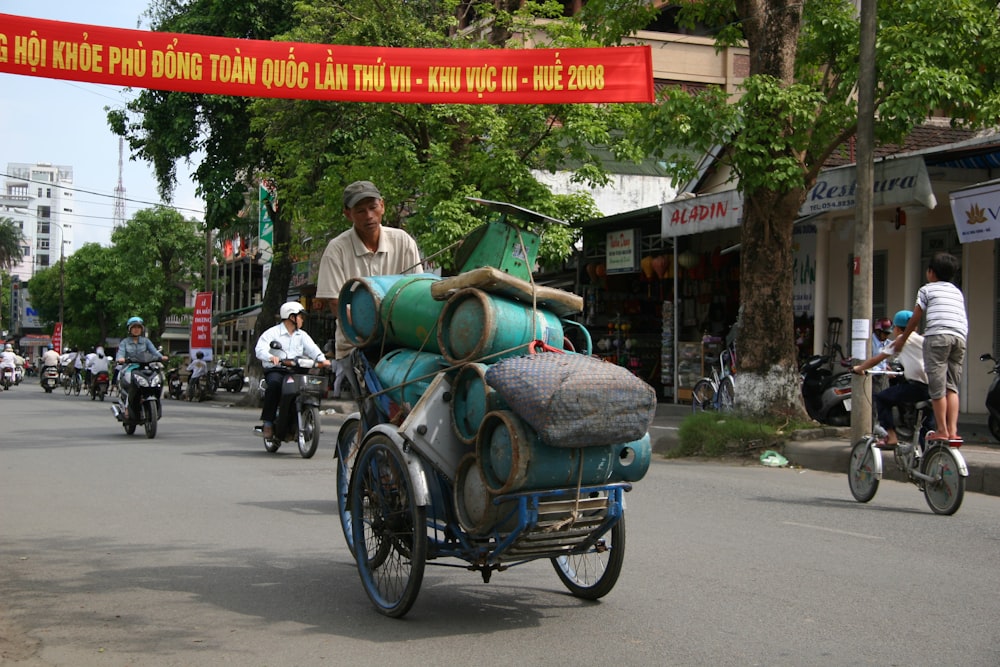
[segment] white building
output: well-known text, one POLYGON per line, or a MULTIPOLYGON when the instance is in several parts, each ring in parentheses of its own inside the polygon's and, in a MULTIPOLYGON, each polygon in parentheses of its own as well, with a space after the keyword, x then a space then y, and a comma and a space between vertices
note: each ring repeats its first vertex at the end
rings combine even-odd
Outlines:
POLYGON ((24 281, 29 280, 35 271, 56 264, 62 256, 71 255, 74 250, 74 238, 72 216, 74 208, 73 191, 67 187, 73 184, 73 167, 43 163, 8 163, 3 191, 0 195, 0 216, 11 218, 20 223, 27 247, 23 261, 12 268, 11 275, 20 277, 24 281))

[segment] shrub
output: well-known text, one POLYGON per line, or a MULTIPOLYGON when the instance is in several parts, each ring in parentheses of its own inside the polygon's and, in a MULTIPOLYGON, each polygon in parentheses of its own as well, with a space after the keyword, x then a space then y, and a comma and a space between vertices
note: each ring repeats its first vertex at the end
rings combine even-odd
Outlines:
POLYGON ((679 428, 679 446, 670 453, 670 457, 699 456, 719 457, 729 455, 744 455, 757 451, 774 448, 784 441, 788 432, 788 424, 775 425, 763 421, 744 418, 735 414, 706 411, 694 414, 684 419, 679 428))

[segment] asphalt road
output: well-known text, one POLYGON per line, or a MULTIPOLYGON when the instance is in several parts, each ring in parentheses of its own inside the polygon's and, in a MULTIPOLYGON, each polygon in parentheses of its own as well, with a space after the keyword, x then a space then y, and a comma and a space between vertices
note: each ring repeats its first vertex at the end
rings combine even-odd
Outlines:
POLYGON ((328 418, 319 453, 306 461, 288 444, 272 456, 250 432, 256 411, 167 401, 156 439, 125 435, 104 405, 23 385, 0 397, 0 665, 217 665, 305 666, 314 665, 885 665, 1000 665, 1000 548, 1000 498, 971 493, 953 518, 933 515, 914 486, 884 481, 871 504, 854 502, 843 475, 810 471, 657 460, 627 499, 627 552, 623 574, 613 592, 596 604, 569 596, 547 562, 533 562, 495 575, 489 584, 461 568, 428 567, 419 598, 405 620, 390 620, 375 613, 364 593, 336 517, 332 452, 336 418, 328 418))

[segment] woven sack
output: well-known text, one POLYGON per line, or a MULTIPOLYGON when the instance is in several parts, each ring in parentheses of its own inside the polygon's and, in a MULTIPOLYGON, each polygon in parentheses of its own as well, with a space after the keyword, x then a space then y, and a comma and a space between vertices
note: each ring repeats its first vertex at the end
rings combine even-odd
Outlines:
POLYGON ((486 383, 495 389, 512 410, 532 427, 546 444, 557 447, 577 447, 604 446, 634 441, 644 437, 655 414, 656 394, 653 388, 622 367, 580 354, 541 353, 506 359, 490 366, 485 375, 486 383))

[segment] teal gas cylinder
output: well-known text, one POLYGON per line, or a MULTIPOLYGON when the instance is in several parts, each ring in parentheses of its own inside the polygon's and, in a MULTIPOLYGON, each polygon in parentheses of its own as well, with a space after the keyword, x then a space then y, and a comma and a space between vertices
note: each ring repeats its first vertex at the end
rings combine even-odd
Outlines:
POLYGON ((381 303, 391 287, 401 280, 410 277, 406 275, 387 275, 385 276, 357 277, 349 279, 340 290, 338 306, 338 325, 349 342, 359 347, 365 347, 379 340, 384 332, 380 312, 381 303))
POLYGON ((486 414, 494 410, 507 409, 507 405, 496 391, 486 383, 485 374, 489 366, 481 363, 468 363, 458 369, 452 382, 452 424, 455 434, 463 443, 470 444, 474 443, 480 426, 486 414))
POLYGON ((609 480, 614 465, 615 451, 613 446, 577 448, 557 448, 545 445, 533 430, 512 411, 500 410, 486 414, 477 436, 476 451, 484 484, 492 494, 500 494, 521 491, 576 487, 578 483, 584 485, 604 484, 609 480))
POLYGON ((506 222, 491 222, 482 225, 469 233, 456 252, 455 259, 460 273, 486 266, 494 267, 506 273, 526 281, 531 281, 531 273, 536 261, 539 247, 540 237, 535 233, 518 228, 506 222))
POLYGON ((643 478, 647 472, 651 461, 651 439, 648 433, 638 440, 611 446, 615 453, 611 476, 608 481, 613 482, 625 481, 630 482, 636 482, 643 478))
POLYGON ((380 359, 375 368, 375 374, 391 399, 400 405, 414 406, 427 389, 437 373, 448 366, 442 355, 405 348, 400 348, 387 353, 380 359))
POLYGON ((435 300, 431 295, 430 286, 441 278, 432 274, 416 274, 406 276, 391 286, 381 300, 380 314, 387 342, 428 352, 440 353, 436 329, 440 314, 446 302, 435 300))
POLYGON ((508 533, 518 525, 518 519, 516 513, 518 505, 517 501, 508 501, 498 504, 493 504, 493 496, 486 487, 477 468, 477 460, 475 454, 469 452, 460 462, 457 469, 453 491, 454 506, 459 523, 465 531, 472 535, 483 535, 493 531, 508 533))
POLYGON ((532 310, 531 306, 473 288, 459 290, 449 298, 441 312, 437 333, 440 351, 452 363, 475 361, 495 362, 506 357, 519 356, 527 353, 526 345, 534 340, 540 340, 557 349, 564 349, 564 330, 560 319, 552 312, 542 309, 532 310))

